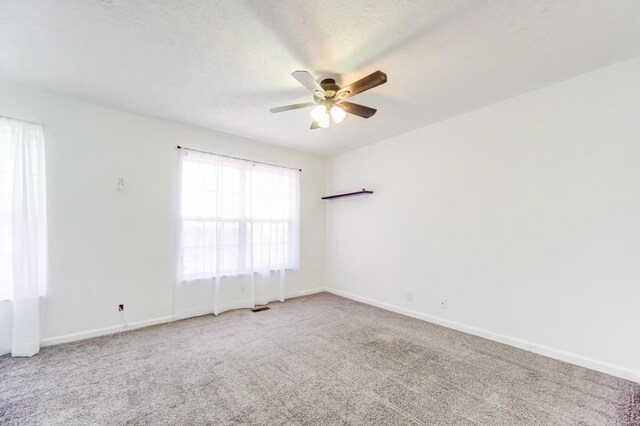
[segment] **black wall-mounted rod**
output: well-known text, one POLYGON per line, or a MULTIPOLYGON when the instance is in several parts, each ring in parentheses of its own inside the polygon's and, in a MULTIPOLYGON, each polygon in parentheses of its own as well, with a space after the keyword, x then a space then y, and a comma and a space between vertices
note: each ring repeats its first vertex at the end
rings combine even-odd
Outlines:
POLYGON ((366 194, 371 194, 374 192, 372 191, 367 190, 364 188, 360 191, 355 192, 340 194, 322 197, 323 200, 339 198, 366 194))
POLYGON ((200 150, 184 147, 178 145, 176 149, 183 149, 203 153, 215 155, 233 159, 251 162, 254 163, 267 165, 285 168, 295 170, 302 172, 302 169, 292 168, 294 167, 283 166, 275 164, 252 160, 243 158, 226 155, 217 153, 200 150))

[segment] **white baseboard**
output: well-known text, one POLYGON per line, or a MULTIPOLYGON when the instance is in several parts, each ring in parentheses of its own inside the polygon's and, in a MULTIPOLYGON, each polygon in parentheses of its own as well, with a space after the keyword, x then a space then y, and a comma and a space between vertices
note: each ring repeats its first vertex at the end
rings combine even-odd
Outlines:
POLYGON ((58 336, 43 339, 41 342, 42 347, 82 340, 95 337, 113 334, 121 332, 169 322, 174 320, 173 316, 162 317, 130 323, 126 325, 120 325, 107 327, 85 331, 58 336))
POLYGON ((301 297, 324 292, 327 290, 326 289, 322 287, 317 287, 319 288, 315 288, 301 291, 296 294, 289 296, 287 296, 287 299, 292 298, 301 297))
MULTIPOLYGON (((353 300, 411 317, 515 347, 562 361, 629 380, 640 383, 640 372, 589 358, 529 342, 445 319, 411 310, 339 290, 330 288, 315 288, 288 295, 287 299, 309 295, 323 292, 327 292, 353 300)), ((174 321, 202 315, 210 313, 210 306, 200 306, 179 312, 174 316, 167 316, 120 325, 57 336, 44 339, 40 342, 42 347, 49 346, 92 338, 174 321)))
POLYGON ((205 305, 201 305, 177 311, 172 320, 180 320, 199 316, 211 314, 213 313, 213 309, 210 303, 205 305))
POLYGON ((540 345, 530 342, 481 329, 434 316, 425 314, 343 291, 329 288, 324 291, 340 296, 397 313, 467 333, 552 358, 586 368, 636 382, 640 382, 640 372, 575 354, 540 345))
MULTIPOLYGON (((198 316, 212 314, 212 307, 210 304, 192 307, 188 309, 178 311, 175 315, 146 320, 130 323, 126 325, 118 325, 74 333, 47 338, 41 341, 41 346, 43 347, 72 342, 100 336, 108 335, 126 331, 145 327, 198 316)), ((325 288, 315 288, 294 293, 286 296, 286 299, 289 299, 324 292, 325 288)), ((233 306, 225 306, 223 310, 233 309, 233 306)))

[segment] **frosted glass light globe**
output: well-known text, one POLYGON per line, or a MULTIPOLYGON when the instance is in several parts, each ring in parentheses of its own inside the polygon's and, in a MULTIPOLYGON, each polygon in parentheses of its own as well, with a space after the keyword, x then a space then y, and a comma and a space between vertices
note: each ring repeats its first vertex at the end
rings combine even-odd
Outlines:
POLYGON ((330 117, 328 113, 325 113, 321 118, 320 120, 317 120, 318 126, 321 128, 328 128, 330 123, 330 117))
POLYGON ((318 105, 311 110, 311 116, 314 121, 319 122, 321 121, 326 114, 326 106, 324 105, 318 105))
POLYGON ((330 112, 331 116, 335 122, 339 124, 343 121, 346 116, 346 112, 343 109, 336 105, 335 105, 331 108, 330 112))

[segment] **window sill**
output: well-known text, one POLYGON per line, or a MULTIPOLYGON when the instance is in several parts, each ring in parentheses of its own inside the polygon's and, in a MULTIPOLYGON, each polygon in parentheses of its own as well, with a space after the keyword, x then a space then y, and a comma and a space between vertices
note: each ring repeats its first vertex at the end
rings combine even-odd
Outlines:
MULTIPOLYGON (((13 298, 8 298, 9 297, 5 298, 0 298, 0 303, 6 303, 4 302, 11 303, 13 302, 13 298)), ((45 298, 45 295, 39 295, 39 299, 42 300, 45 298)))
MULTIPOLYGON (((263 274, 277 272, 282 270, 287 271, 299 270, 299 267, 286 267, 281 269, 268 269, 251 271, 243 272, 235 272, 221 275, 220 278, 233 278, 255 274, 263 274)), ((187 283, 197 281, 215 280, 217 276, 209 275, 208 276, 196 277, 188 277, 178 282, 180 283, 187 283)))

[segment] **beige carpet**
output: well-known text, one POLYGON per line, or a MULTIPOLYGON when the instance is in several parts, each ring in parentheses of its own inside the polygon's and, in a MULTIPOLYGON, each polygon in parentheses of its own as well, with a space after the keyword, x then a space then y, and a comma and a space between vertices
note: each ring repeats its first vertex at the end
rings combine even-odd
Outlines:
POLYGON ((91 424, 233 424, 302 425, 365 424, 403 425, 408 424, 458 425, 467 424, 512 425, 595 425, 640 424, 637 399, 640 388, 630 382, 324 293, 269 305, 272 309, 255 314, 247 310, 228 312, 217 317, 209 316, 43 349, 38 355, 24 360, 0 356, 0 424, 86 425, 91 424))

